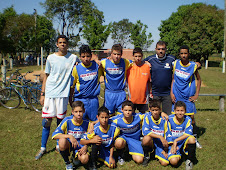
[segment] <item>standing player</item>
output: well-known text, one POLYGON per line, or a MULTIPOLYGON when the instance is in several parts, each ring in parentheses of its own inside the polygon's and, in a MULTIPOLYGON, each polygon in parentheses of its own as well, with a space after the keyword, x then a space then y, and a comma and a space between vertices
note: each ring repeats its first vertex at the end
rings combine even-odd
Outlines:
POLYGON ((72 155, 76 156, 81 163, 84 164, 88 163, 89 157, 87 153, 87 146, 80 145, 80 140, 87 131, 89 126, 89 121, 87 120, 83 120, 83 113, 85 112, 84 105, 81 101, 77 101, 72 103, 72 114, 73 116, 66 117, 56 129, 53 133, 52 135, 52 139, 59 139, 59 145, 60 153, 66 165, 66 170, 73 170, 73 167, 69 160, 70 151, 74 152, 72 155))
POLYGON ((175 115, 170 115, 169 118, 169 130, 171 133, 171 141, 173 141, 173 144, 170 148, 169 146, 168 159, 171 165, 176 166, 181 158, 181 153, 183 152, 187 155, 186 166, 186 170, 188 170, 192 169, 194 161, 196 160, 196 150, 195 137, 194 137, 192 132, 193 126, 192 128, 191 121, 192 121, 190 117, 185 115, 186 111, 186 107, 185 103, 181 101, 177 101, 174 106, 174 109, 175 115))
POLYGON ((88 133, 86 137, 83 139, 81 139, 81 143, 84 144, 92 144, 91 159, 91 168, 96 170, 97 166, 97 161, 98 159, 103 162, 110 168, 115 168, 115 160, 113 156, 114 146, 114 142, 115 138, 119 135, 120 131, 120 130, 116 125, 116 124, 111 121, 109 121, 109 112, 107 108, 103 106, 104 107, 99 108, 98 113, 98 117, 97 115, 99 122, 94 126, 94 130, 92 133, 88 133))
POLYGON ((111 55, 111 59, 105 59, 101 61, 103 76, 104 74, 105 87, 104 106, 108 108, 111 116, 115 114, 115 110, 116 111, 122 114, 121 109, 122 102, 126 100, 126 94, 124 90, 125 89, 126 81, 126 77, 127 71, 131 64, 130 64, 129 60, 120 58, 122 57, 122 47, 120 44, 116 44, 112 46, 111 55))
MULTIPOLYGON (((173 103, 174 103, 177 101, 183 101, 186 105, 186 115, 188 115, 192 118, 193 132, 194 136, 197 137, 197 131, 198 131, 197 127, 195 123, 194 115, 196 112, 195 101, 197 100, 199 93, 201 85, 201 78, 197 69, 197 66, 195 62, 189 61, 189 47, 185 45, 184 45, 180 47, 180 56, 181 60, 176 60, 174 64, 173 71, 174 72, 173 77, 171 92, 171 96, 173 103), (197 78, 197 86, 196 88, 195 77, 197 78)), ((202 148, 202 147, 196 139, 196 143, 198 148, 202 148)), ((173 110, 174 104, 173 104, 172 108, 172 112, 173 110)))
POLYGON ((129 68, 127 72, 127 79, 129 96, 129 100, 132 101, 135 107, 134 111, 135 109, 139 110, 139 112, 144 113, 145 113, 146 110, 148 110, 148 97, 147 97, 150 93, 151 88, 150 79, 150 66, 144 63, 146 62, 142 61, 143 55, 142 49, 138 47, 136 47, 133 51, 133 56, 134 62, 132 66, 132 67, 129 68))
POLYGON ((81 63, 74 67, 74 68, 72 72, 72 82, 73 84, 71 88, 70 97, 70 103, 72 102, 72 98, 74 98, 73 101, 81 101, 84 103, 85 107, 85 112, 84 117, 87 117, 89 120, 94 121, 97 119, 97 112, 99 105, 99 103, 97 95, 99 95, 100 91, 99 79, 100 77, 98 64, 94 61, 91 61, 92 55, 91 49, 90 49, 88 45, 82 45, 79 52, 80 56, 81 63))
MULTIPOLYGON (((58 51, 48 56, 46 63, 45 73, 43 81, 40 102, 42 105, 44 104, 42 111, 42 115, 43 119, 42 124, 43 127, 42 132, 41 148, 35 157, 36 161, 37 160, 42 157, 46 150, 46 146, 50 131, 51 121, 52 123, 52 118, 57 117, 57 125, 59 125, 62 120, 66 115, 69 93, 70 89, 71 73, 73 67, 76 62, 80 62, 77 56, 72 54, 67 51, 68 47, 68 38, 64 35, 58 36, 56 46, 58 47, 58 51)), ((56 149, 60 148, 57 144, 56 149)))

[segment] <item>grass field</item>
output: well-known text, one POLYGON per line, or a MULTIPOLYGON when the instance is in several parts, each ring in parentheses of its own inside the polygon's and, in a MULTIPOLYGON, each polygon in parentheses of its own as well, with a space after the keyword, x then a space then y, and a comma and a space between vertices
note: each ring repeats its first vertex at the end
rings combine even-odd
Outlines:
MULTIPOLYGON (((34 156, 40 147, 41 135, 41 128, 42 130, 41 121, 42 121, 41 114, 29 110, 25 110, 22 104, 20 108, 13 110, 6 109, 0 106, 0 131, 1 129, 0 138, 0 169, 64 169, 65 167, 64 163, 60 155, 55 152, 56 141, 49 139, 47 146, 47 153, 39 160, 35 162, 34 156)), ((226 123, 225 125, 226 117, 225 112, 220 114, 219 110, 218 97, 206 97, 200 96, 196 104, 197 109, 196 122, 200 129, 199 141, 203 145, 203 149, 197 149, 197 156, 198 162, 194 167, 194 169, 226 169, 226 165, 224 161, 226 161, 225 145, 226 137, 226 123)), ((226 93, 226 74, 222 74, 220 68, 214 68, 202 69, 201 68, 200 73, 204 87, 201 88, 201 93, 226 93)), ((125 165, 117 167, 119 169, 148 169, 176 169, 170 166, 164 168, 160 166, 157 160, 152 160, 146 168, 137 165, 132 161, 128 161, 125 165)), ((56 127, 56 122, 53 120, 51 134, 56 127)), ((183 162, 177 169, 185 169, 185 163, 183 162)), ((100 169, 106 169, 106 166, 101 166, 100 169)), ((70 113, 70 109, 68 106, 68 116, 70 113)), ((82 166, 80 169, 84 169, 82 166)))

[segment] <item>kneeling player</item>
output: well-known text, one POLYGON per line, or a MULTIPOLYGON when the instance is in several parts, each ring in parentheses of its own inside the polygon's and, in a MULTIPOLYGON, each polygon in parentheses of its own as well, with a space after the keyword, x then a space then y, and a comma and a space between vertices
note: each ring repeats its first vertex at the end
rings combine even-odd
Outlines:
POLYGON ((186 106, 184 102, 180 101, 179 101, 175 103, 175 105, 174 109, 175 115, 170 115, 169 118, 169 129, 171 133, 173 144, 171 147, 169 147, 170 152, 168 154, 168 158, 170 162, 170 164, 174 165, 174 166, 178 164, 178 163, 181 158, 181 151, 185 151, 184 152, 187 156, 186 165, 186 169, 192 169, 193 163, 195 161, 196 157, 196 150, 195 137, 193 136, 193 132, 192 121, 190 117, 185 115, 186 111, 186 106))
POLYGON ((143 150, 140 139, 141 133, 141 126, 144 116, 144 115, 134 113, 134 104, 130 101, 127 100, 122 103, 122 107, 123 117, 119 116, 117 119, 113 120, 117 125, 120 128, 121 132, 120 136, 116 139, 115 144, 115 146, 119 155, 119 156, 118 160, 120 165, 123 165, 124 163, 123 149, 124 149, 127 143, 129 150, 129 154, 133 156, 132 157, 135 162, 139 164, 143 162, 143 156, 144 158, 143 150))
POLYGON ((149 151, 152 146, 153 148, 153 144, 154 142, 155 150, 155 157, 158 158, 161 165, 166 166, 169 164, 168 157, 168 142, 166 139, 168 126, 167 128, 167 121, 161 117, 161 104, 159 100, 152 100, 149 105, 150 113, 147 113, 144 119, 143 123, 142 130, 144 137, 142 143, 143 148, 144 152, 144 161, 142 165, 147 166, 150 159, 149 155, 149 151))
POLYGON ((73 116, 66 117, 52 134, 52 139, 59 139, 59 145, 60 153, 62 156, 64 160, 66 165, 66 169, 71 170, 73 169, 73 165, 71 164, 69 160, 70 153, 71 149, 74 152, 73 155, 78 157, 78 160, 80 160, 82 164, 86 164, 88 162, 89 158, 88 154, 87 153, 87 147, 86 145, 84 146, 80 144, 80 140, 81 138, 87 131, 89 124, 88 120, 83 120, 83 113, 85 112, 84 105, 81 101, 77 101, 72 103, 72 114, 73 116))
POLYGON ((115 160, 113 157, 114 146, 114 142, 115 138, 119 135, 120 131, 116 124, 109 120, 109 111, 106 107, 102 106, 104 107, 99 108, 97 117, 99 121, 94 127, 94 131, 91 133, 87 133, 81 141, 81 144, 87 145, 88 144, 92 144, 91 159, 91 168, 93 169, 97 169, 97 159, 98 159, 103 162, 110 168, 115 168, 115 160), (99 154, 98 156, 98 152, 99 150, 99 154))

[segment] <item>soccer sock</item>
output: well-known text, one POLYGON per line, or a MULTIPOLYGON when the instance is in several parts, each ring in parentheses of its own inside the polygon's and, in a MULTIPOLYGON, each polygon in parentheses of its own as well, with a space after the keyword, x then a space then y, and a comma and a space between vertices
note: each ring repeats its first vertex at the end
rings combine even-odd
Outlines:
MULTIPOLYGON (((57 126, 59 126, 60 122, 61 124, 62 119, 58 119, 57 117, 57 126)), ((57 146, 59 146, 59 139, 57 139, 57 146)))
POLYGON ((196 158, 196 144, 188 144, 188 149, 187 147, 188 153, 188 159, 192 162, 194 162, 196 158))
POLYGON ((144 157, 149 158, 149 154, 150 148, 151 147, 142 145, 144 153, 144 157))
POLYGON ((197 128, 196 123, 194 123, 193 125, 192 123, 193 129, 193 133, 196 138, 198 131, 198 126, 197 128))
POLYGON ((46 148, 47 141, 49 136, 50 131, 50 127, 43 127, 42 132, 41 146, 41 147, 45 147, 46 148))
POLYGON ((124 148, 122 149, 116 149, 118 156, 119 157, 123 159, 124 159, 124 148))
POLYGON ((60 153, 63 158, 65 162, 65 164, 69 164, 70 163, 69 158, 69 153, 70 155, 69 150, 70 149, 67 149, 63 151, 60 151, 60 153))
POLYGON ((100 148, 101 147, 95 144, 92 145, 91 158, 91 163, 92 165, 96 165, 97 159, 98 158, 97 155, 100 148))

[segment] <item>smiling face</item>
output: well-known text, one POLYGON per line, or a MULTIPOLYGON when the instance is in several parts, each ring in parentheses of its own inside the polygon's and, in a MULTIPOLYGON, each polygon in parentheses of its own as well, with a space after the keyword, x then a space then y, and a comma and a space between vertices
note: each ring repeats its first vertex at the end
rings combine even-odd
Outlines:
POLYGON ((74 118, 77 122, 81 122, 83 117, 83 113, 85 112, 82 107, 78 106, 79 107, 75 107, 72 111, 72 115, 73 113, 74 118))
POLYGON ((113 50, 111 54, 111 57, 114 63, 119 63, 120 60, 122 55, 121 52, 122 51, 117 50, 113 50))
POLYGON ((89 53, 81 53, 80 58, 81 62, 86 66, 89 66, 91 62, 92 55, 89 53))
POLYGON ((180 54, 179 55, 181 59, 182 63, 184 61, 188 61, 189 55, 188 49, 180 49, 180 54))
POLYGON ((57 48, 58 46, 59 51, 63 53, 67 52, 68 46, 68 41, 64 38, 59 38, 56 44, 57 48))
POLYGON ((178 120, 181 120, 184 116, 186 112, 185 108, 182 106, 177 106, 174 111, 175 112, 175 116, 176 116, 178 120))

